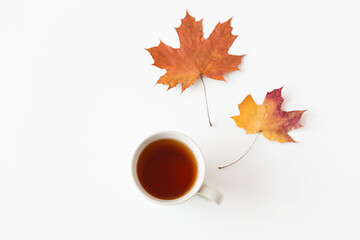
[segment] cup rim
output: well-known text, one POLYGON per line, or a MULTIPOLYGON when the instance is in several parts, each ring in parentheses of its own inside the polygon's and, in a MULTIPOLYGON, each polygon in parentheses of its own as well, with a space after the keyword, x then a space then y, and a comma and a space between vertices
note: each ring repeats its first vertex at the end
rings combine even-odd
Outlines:
POLYGON ((188 136, 180 132, 170 130, 166 130, 155 133, 145 138, 137 147, 133 155, 131 167, 133 179, 137 187, 143 195, 144 195, 149 199, 158 203, 166 205, 173 205, 185 202, 194 196, 199 190, 203 183, 205 174, 205 166, 204 157, 202 152, 200 148, 195 141, 188 136), (137 166, 138 158, 143 149, 152 142, 161 139, 173 139, 181 142, 187 146, 193 153, 197 162, 197 177, 193 185, 189 191, 185 194, 179 198, 173 199, 168 200, 155 197, 146 191, 142 186, 137 176, 137 166))

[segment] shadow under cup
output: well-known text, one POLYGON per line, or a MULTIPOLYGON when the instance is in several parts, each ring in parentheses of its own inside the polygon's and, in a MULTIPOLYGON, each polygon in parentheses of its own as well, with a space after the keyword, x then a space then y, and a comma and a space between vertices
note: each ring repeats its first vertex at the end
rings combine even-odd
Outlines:
POLYGON ((163 204, 175 204, 183 202, 187 200, 197 193, 202 184, 204 176, 205 169, 203 156, 198 146, 188 137, 180 133, 167 131, 153 135, 143 141, 136 150, 133 159, 132 170, 135 182, 141 191, 149 198, 163 204))

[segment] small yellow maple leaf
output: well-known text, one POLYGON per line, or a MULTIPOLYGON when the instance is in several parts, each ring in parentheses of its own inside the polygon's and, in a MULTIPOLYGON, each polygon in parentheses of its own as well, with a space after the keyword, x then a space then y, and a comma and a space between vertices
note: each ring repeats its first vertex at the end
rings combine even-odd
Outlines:
POLYGON ((240 115, 232 117, 238 127, 245 129, 247 134, 252 134, 261 132, 267 139, 277 141, 281 143, 288 142, 296 142, 287 134, 290 130, 298 128, 303 126, 299 122, 302 115, 306 111, 290 111, 288 112, 281 110, 281 106, 284 100, 281 94, 282 87, 271 92, 268 92, 262 105, 257 105, 251 95, 248 95, 239 106, 240 115))

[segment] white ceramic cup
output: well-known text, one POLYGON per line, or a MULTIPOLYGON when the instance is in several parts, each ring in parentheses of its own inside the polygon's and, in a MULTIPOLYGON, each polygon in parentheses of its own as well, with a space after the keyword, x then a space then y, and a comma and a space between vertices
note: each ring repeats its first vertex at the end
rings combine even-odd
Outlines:
POLYGON ((164 131, 159 133, 152 135, 144 140, 137 148, 133 156, 132 163, 132 174, 135 182, 140 191, 148 198, 158 203, 169 205, 179 204, 188 200, 196 194, 218 204, 222 203, 223 195, 213 188, 203 183, 204 178, 205 174, 205 164, 203 155, 200 149, 196 143, 192 139, 185 135, 181 133, 172 131, 164 131), (186 145, 190 149, 194 155, 196 159, 197 163, 197 177, 193 185, 190 190, 188 190, 186 194, 178 198, 174 199, 166 200, 157 198, 153 196, 145 190, 141 184, 137 175, 137 167, 138 159, 141 153, 147 145, 148 145, 152 142, 161 139, 171 139, 179 141, 186 145))

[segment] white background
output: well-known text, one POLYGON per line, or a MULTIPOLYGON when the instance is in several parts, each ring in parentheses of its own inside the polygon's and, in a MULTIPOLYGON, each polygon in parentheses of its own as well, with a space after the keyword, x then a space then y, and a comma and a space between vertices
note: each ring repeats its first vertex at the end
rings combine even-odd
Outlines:
POLYGON ((360 1, 353 0, 325 1, 244 1, 240 0, 202 1, 84 1, 77 0, 57 1, 19 1, 1 0, 0 5, 0 239, 267 239, 359 239, 360 211, 359 111, 360 1), (187 134, 199 144, 205 156, 207 165, 205 182, 221 191, 225 196, 222 206, 218 206, 196 197, 181 205, 169 207, 155 204, 144 197, 136 188, 131 176, 130 165, 134 149, 143 138, 162 130, 175 130, 187 134), (232 18, 233 33, 239 35, 230 50, 231 54, 246 54, 238 71, 226 75, 227 83, 206 79, 210 112, 214 127, 210 128, 207 123, 203 89, 199 81, 182 94, 179 86, 168 91, 166 86, 154 84, 165 71, 152 66, 153 60, 145 48, 157 46, 160 39, 170 46, 179 47, 178 37, 174 28, 179 26, 186 10, 198 20, 203 19, 205 38, 209 35, 216 24, 232 18), (238 165, 219 171, 216 167, 234 161, 248 149, 255 137, 238 128, 230 117, 239 114, 237 106, 248 94, 252 94, 257 103, 261 104, 267 92, 283 86, 284 110, 308 110, 300 121, 305 127, 289 132, 298 143, 282 144, 270 141, 261 136, 249 154, 238 165))

